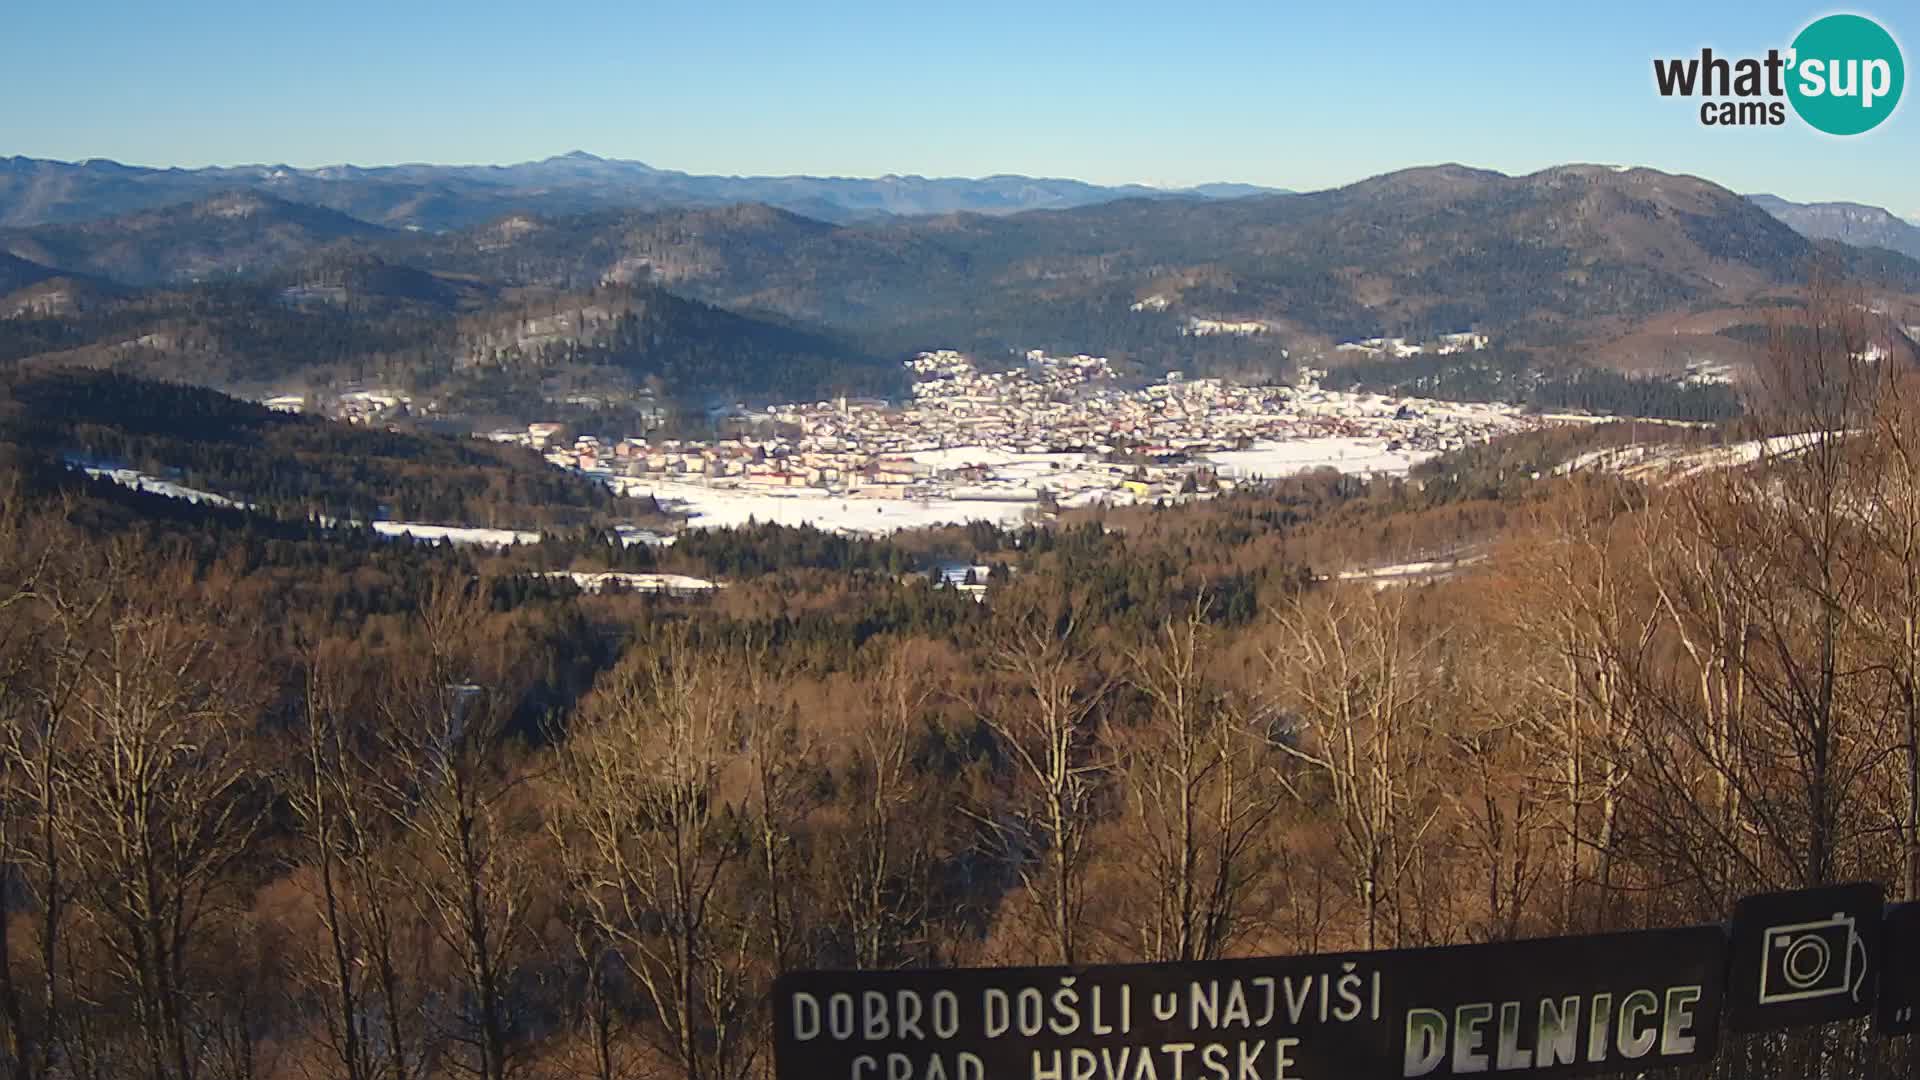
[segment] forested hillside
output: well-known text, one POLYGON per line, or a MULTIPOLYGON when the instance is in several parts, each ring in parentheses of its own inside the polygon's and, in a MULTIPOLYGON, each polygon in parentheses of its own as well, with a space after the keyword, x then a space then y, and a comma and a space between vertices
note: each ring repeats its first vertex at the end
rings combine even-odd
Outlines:
POLYGON ((258 194, 229 192, 202 201, 97 221, 45 226, 32 230, 0 230, 0 249, 69 272, 84 273, 136 285, 168 284, 258 274, 295 257, 338 241, 375 238, 387 230, 338 212, 258 194))
POLYGON ((385 519, 456 523, 531 530, 550 525, 602 524, 647 513, 645 504, 617 499, 599 482, 554 468, 529 450, 466 438, 401 433, 282 413, 206 389, 84 369, 12 372, 0 381, 0 438, 20 452, 57 466, 68 462, 133 469, 253 506, 261 515, 296 522, 319 519, 363 522, 385 519))
POLYGON ((570 293, 545 288, 509 290, 464 278, 437 275, 363 256, 329 255, 260 283, 232 282, 50 306, 22 301, 11 317, 0 318, 0 360, 103 367, 152 378, 198 383, 252 396, 311 390, 343 391, 372 384, 436 401, 437 411, 462 417, 567 415, 569 399, 584 393, 629 402, 641 388, 701 407, 713 400, 788 398, 823 392, 883 393, 899 388, 899 366, 842 339, 790 323, 745 317, 643 283, 570 293))
MULTIPOLYGON (((1904 365, 1866 361, 1859 309, 1825 305, 1804 334, 1772 337, 1765 393, 1739 427, 1670 436, 1724 455, 1647 483, 1598 466, 1558 476, 1555 464, 1650 437, 1628 425, 1543 432, 1438 459, 1403 482, 1310 475, 1180 507, 1144 506, 1007 532, 981 525, 867 542, 760 526, 632 557, 576 538, 498 555, 330 536, 97 486, 16 457, 0 496, 0 864, 9 904, 0 962, 0 1056, 32 1078, 763 1077, 769 1070, 767 988, 785 969, 1194 959, 1441 944, 1720 920, 1737 896, 1863 878, 1912 899, 1920 888, 1912 727, 1919 722, 1920 392, 1904 365), (701 597, 584 592, 540 573, 602 566, 628 557, 723 577, 701 597), (1369 567, 1452 552, 1454 570, 1389 587, 1369 567), (958 558, 987 568, 985 598, 932 583, 927 567, 958 558)), ((1842 1025, 1815 1035, 1727 1035, 1712 1077, 1898 1075, 1912 1048, 1842 1025)), ((209 438, 298 450, 308 423, 247 412, 195 391, 149 389, 150 407, 115 409, 121 439, 209 438)), ((78 413, 114 388, 104 379, 14 391, 78 413)))
POLYGON ((1724 382, 1689 382, 1661 374, 1629 375, 1593 366, 1544 366, 1527 353, 1506 349, 1489 350, 1397 360, 1375 360, 1343 365, 1328 373, 1328 382, 1382 393, 1467 401, 1502 401, 1525 405, 1547 412, 1577 411, 1600 415, 1661 418, 1703 422, 1722 420, 1739 415, 1742 407, 1738 390, 1724 382))

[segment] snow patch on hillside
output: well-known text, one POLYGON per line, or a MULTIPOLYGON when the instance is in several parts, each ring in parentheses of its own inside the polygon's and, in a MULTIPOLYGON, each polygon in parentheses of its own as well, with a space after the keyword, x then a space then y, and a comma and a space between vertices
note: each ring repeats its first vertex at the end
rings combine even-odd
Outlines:
POLYGON ((456 544, 473 544, 491 547, 502 547, 540 542, 540 533, 531 531, 387 521, 372 522, 373 529, 381 535, 394 538, 403 537, 415 540, 433 542, 446 541, 456 544))
POLYGON ((1487 556, 1484 552, 1456 553, 1437 558, 1346 570, 1337 575, 1340 580, 1370 582, 1376 589, 1398 585, 1424 584, 1447 579, 1467 568, 1486 561, 1487 556))
MULTIPOLYGON (((92 477, 107 479, 128 488, 196 504, 247 510, 255 509, 253 504, 194 488, 128 468, 70 457, 66 464, 92 477)), ((540 534, 536 531, 484 528, 391 521, 371 522, 373 530, 383 536, 433 542, 445 540, 457 544, 475 544, 496 547, 539 542, 540 534)), ((317 522, 326 528, 341 524, 330 518, 320 518, 317 522)))
POLYGON ((601 593, 611 587, 630 592, 662 593, 683 595, 706 593, 725 587, 722 583, 686 575, 667 573, 558 571, 539 575, 551 579, 569 579, 584 592, 601 593))

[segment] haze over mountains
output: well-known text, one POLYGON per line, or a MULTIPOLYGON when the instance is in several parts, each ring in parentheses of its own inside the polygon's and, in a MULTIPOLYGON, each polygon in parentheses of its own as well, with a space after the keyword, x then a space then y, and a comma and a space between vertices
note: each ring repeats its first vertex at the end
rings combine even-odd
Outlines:
POLYGON ((542 160, 503 166, 410 164, 376 167, 343 165, 304 169, 280 165, 153 169, 98 159, 72 163, 22 157, 0 158, 0 227, 78 221, 203 199, 217 193, 246 190, 332 209, 390 227, 437 231, 469 226, 514 210, 563 215, 597 209, 764 203, 835 223, 887 216, 959 212, 1000 213, 1076 206, 1126 197, 1233 197, 1270 191, 1253 185, 1221 183, 1180 191, 1133 185, 1110 187, 1075 180, 1003 175, 972 179, 890 175, 877 178, 704 176, 575 152, 542 160))
POLYGON ((1754 194, 1747 197, 1807 236, 1841 241, 1852 245, 1885 248, 1920 259, 1920 224, 1897 215, 1884 208, 1849 202, 1796 203, 1767 194, 1754 194))
POLYGON ((899 358, 924 348, 957 347, 996 357, 1031 348, 1105 354, 1134 369, 1275 375, 1299 363, 1342 363, 1336 344, 1370 336, 1421 339, 1472 329, 1491 338, 1507 367, 1590 365, 1673 375, 1750 360, 1770 311, 1791 303, 1816 261, 1861 284, 1886 311, 1889 347, 1911 347, 1898 327, 1920 325, 1920 261, 1892 249, 1904 241, 1893 215, 1741 196, 1707 180, 1641 168, 1572 165, 1518 177, 1455 165, 1407 169, 1331 190, 1300 193, 1211 188, 1182 195, 1005 176, 978 181, 713 178, 575 155, 519 167, 143 170, 105 163, 0 162, 0 218, 50 222, 0 229, 0 358, 90 363, 259 393, 294 384, 406 386, 459 413, 548 412, 566 402, 624 400, 642 389, 695 400, 897 390, 899 358), (825 200, 822 217, 793 209, 825 200))
MULTIPOLYGON (((1002 175, 973 178, 886 175, 878 178, 700 175, 575 151, 560 156, 503 166, 412 164, 370 167, 344 165, 304 168, 276 165, 157 169, 95 159, 74 163, 17 156, 0 158, 0 228, 85 221, 202 200, 216 194, 245 190, 337 211, 387 227, 441 231, 469 226, 515 211, 562 215, 600 209, 639 209, 760 203, 837 224, 884 217, 963 212, 1005 214, 1037 209, 1063 209, 1126 198, 1232 198, 1287 192, 1283 189, 1220 181, 1184 189, 1099 185, 1071 179, 1002 175)), ((1877 207, 1848 202, 1794 203, 1766 193, 1747 196, 1809 236, 1889 249, 1920 258, 1920 222, 1877 207)))

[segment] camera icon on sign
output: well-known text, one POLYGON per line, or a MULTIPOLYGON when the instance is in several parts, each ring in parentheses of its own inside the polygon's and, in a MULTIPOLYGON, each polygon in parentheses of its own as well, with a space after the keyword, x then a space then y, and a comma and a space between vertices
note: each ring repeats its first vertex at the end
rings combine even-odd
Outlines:
POLYGON ((1867 954, 1865 943, 1857 932, 1854 917, 1838 913, 1829 919, 1767 928, 1762 937, 1763 952, 1758 1004, 1766 1005, 1846 995, 1857 1003, 1866 972, 1867 954))

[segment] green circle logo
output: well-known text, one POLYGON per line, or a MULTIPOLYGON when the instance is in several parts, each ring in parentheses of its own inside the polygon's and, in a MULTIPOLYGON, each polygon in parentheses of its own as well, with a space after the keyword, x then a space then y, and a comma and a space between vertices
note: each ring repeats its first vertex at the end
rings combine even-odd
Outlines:
POLYGON ((1899 47, 1890 34, 1873 20, 1852 13, 1825 16, 1808 25, 1794 40, 1792 66, 1787 89, 1792 106, 1801 118, 1817 130, 1834 135, 1857 135, 1872 129, 1893 113, 1904 87, 1904 66, 1899 47))

